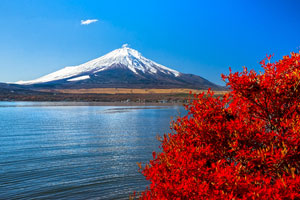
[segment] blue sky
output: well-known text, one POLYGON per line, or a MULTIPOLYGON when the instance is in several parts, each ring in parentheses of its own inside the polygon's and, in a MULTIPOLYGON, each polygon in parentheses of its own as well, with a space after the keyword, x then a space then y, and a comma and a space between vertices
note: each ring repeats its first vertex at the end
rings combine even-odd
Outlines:
POLYGON ((235 71, 241 71, 243 66, 260 70, 258 63, 267 54, 275 54, 274 60, 277 60, 293 51, 299 51, 300 43, 300 1, 287 0, 283 1, 254 1, 239 0, 215 1, 187 0, 183 1, 169 0, 154 0, 150 1, 136 0, 119 1, 83 0, 0 0, 0 82, 4 82, 34 79, 67 66, 80 64, 105 54, 127 43, 133 48, 138 50, 146 57, 166 66, 185 73, 192 73, 203 77, 218 84, 224 84, 220 77, 221 72, 227 74, 229 66, 235 71), (99 21, 86 25, 81 25, 81 20, 95 19, 99 21))

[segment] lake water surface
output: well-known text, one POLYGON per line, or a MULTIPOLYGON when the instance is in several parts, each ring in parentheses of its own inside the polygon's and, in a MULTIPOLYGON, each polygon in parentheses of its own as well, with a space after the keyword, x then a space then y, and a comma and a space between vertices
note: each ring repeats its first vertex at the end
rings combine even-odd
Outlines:
POLYGON ((127 199, 132 192, 144 190, 148 183, 138 171, 137 162, 147 163, 152 157, 152 152, 157 150, 160 143, 156 140, 156 136, 169 132, 171 117, 185 112, 181 106, 87 106, 83 104, 68 106, 64 104, 21 102, 0 102, 0 199, 127 199))

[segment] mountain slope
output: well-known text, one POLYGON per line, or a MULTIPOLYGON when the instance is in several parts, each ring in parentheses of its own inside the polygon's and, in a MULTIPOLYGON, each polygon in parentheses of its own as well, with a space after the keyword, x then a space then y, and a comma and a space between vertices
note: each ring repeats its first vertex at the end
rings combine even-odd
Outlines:
POLYGON ((117 49, 103 56, 80 65, 67 67, 55 72, 34 80, 28 81, 20 81, 16 84, 27 85, 28 87, 47 88, 108 88, 112 87, 129 88, 182 88, 205 89, 209 88, 218 89, 223 89, 223 87, 218 86, 199 76, 188 74, 184 74, 159 64, 144 57, 137 51, 128 47, 127 45, 123 45, 122 48, 117 49))

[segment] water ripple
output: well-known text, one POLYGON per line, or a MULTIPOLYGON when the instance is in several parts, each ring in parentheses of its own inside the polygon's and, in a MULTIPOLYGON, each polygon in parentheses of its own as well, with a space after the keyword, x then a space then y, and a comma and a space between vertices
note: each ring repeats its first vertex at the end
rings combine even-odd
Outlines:
POLYGON ((148 183, 138 171, 137 162, 146 162, 152 158, 152 151, 158 150, 159 142, 155 139, 157 134, 162 134, 169 131, 169 123, 172 116, 177 116, 179 107, 129 107, 97 106, 90 107, 86 106, 52 106, 56 104, 38 106, 33 103, 2 103, 0 105, 0 199, 91 199, 95 200, 102 199, 127 199, 132 192, 144 190, 148 183))

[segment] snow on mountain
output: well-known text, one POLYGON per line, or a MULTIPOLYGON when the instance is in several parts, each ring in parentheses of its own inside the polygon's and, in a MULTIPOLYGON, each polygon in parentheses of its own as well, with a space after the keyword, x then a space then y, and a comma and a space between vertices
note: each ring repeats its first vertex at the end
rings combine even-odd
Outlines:
POLYGON ((76 81, 89 79, 91 77, 88 75, 84 75, 86 76, 81 76, 74 78, 69 79, 66 81, 76 81))
POLYGON ((166 67, 148 59, 144 57, 136 50, 129 48, 127 44, 125 44, 120 48, 115 50, 103 56, 77 66, 69 66, 57 71, 34 80, 28 81, 19 81, 15 84, 27 85, 43 83, 67 79, 67 81, 76 81, 88 79, 90 78, 89 74, 90 75, 103 71, 110 69, 117 65, 125 66, 131 71, 135 74, 139 75, 141 73, 154 75, 158 73, 162 73, 171 76, 178 77, 182 74, 175 70, 166 67))

